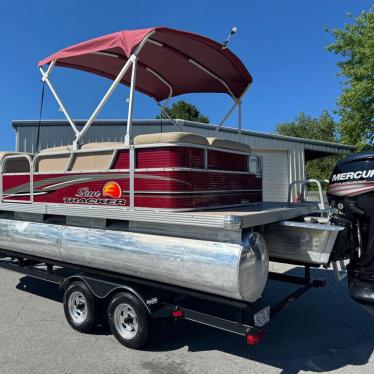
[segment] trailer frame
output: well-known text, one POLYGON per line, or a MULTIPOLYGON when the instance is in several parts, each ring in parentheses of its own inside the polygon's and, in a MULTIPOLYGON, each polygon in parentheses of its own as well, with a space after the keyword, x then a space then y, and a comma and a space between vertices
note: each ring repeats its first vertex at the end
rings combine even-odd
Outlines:
POLYGON ((321 288, 325 286, 325 279, 311 279, 310 269, 313 265, 306 263, 297 263, 304 267, 304 276, 295 276, 270 271, 268 279, 299 286, 296 289, 272 305, 262 305, 261 300, 251 303, 214 295, 208 293, 139 278, 109 272, 61 262, 36 256, 0 249, 0 268, 16 272, 58 285, 60 291, 66 291, 70 285, 77 281, 85 283, 90 289, 97 300, 105 301, 114 295, 124 292, 134 295, 143 305, 152 320, 164 318, 184 319, 243 336, 247 344, 252 345, 259 343, 264 335, 264 327, 271 319, 312 288, 321 288), (222 308, 231 314, 230 318, 224 317, 220 314, 222 308), (68 273, 67 275, 58 275, 62 269, 68 273))

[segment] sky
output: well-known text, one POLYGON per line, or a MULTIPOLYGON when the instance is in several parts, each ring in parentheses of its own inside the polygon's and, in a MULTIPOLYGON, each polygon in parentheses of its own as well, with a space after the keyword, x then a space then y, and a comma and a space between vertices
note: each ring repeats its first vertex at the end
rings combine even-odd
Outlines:
MULTIPOLYGON (((15 135, 10 122, 16 119, 38 119, 42 84, 37 66, 38 61, 60 49, 85 40, 124 29, 136 29, 157 26, 167 26, 201 34, 220 42, 225 40, 232 26, 239 28, 228 46, 243 62, 253 77, 253 84, 243 101, 243 127, 255 131, 272 132, 278 123, 291 121, 301 112, 318 117, 325 108, 332 113, 336 108, 336 100, 341 92, 341 78, 337 77, 339 56, 326 51, 325 46, 332 42, 334 38, 324 29, 340 27, 351 20, 345 15, 349 12, 356 16, 363 10, 368 10, 373 1, 355 0, 241 0, 232 1, 210 0, 163 0, 159 2, 145 0, 131 1, 66 0, 62 1, 27 0, 0 0, 0 42, 1 48, 0 71, 0 150, 14 150, 15 135)), ((57 67, 53 73, 52 80, 73 118, 83 119, 89 116, 110 84, 110 80, 82 72, 57 67)), ((182 99, 192 102, 214 123, 219 123, 231 104, 229 96, 222 94, 196 94, 176 97, 174 101, 182 99)), ((128 88, 120 86, 98 118, 126 118, 128 88)), ((145 95, 137 94, 135 98, 135 118, 153 118, 160 112, 153 101, 145 95)), ((46 89, 42 119, 64 118, 51 94, 46 89)), ((234 115, 227 125, 234 126, 236 122, 234 115)))

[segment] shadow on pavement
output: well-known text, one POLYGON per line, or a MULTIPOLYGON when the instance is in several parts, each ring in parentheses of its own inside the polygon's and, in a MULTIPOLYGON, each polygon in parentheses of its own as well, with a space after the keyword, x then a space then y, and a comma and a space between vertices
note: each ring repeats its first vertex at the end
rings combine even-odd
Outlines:
POLYGON ((23 276, 20 280, 16 287, 19 290, 26 292, 52 300, 58 302, 62 303, 63 299, 63 292, 58 290, 58 285, 45 281, 35 278, 28 276, 23 276))
MULTIPOLYGON (((191 322, 183 321, 173 324, 169 321, 162 321, 155 325, 152 338, 146 349, 153 352, 172 351, 188 346, 189 352, 220 351, 281 369, 284 374, 295 374, 301 371, 320 372, 335 370, 349 365, 358 366, 367 364, 374 349, 374 318, 360 306, 349 298, 345 279, 341 283, 336 282, 331 271, 313 269, 311 277, 327 279, 327 286, 323 289, 312 289, 274 318, 265 329, 265 337, 261 344, 251 348, 245 344, 244 338, 191 322)), ((17 287, 18 289, 62 303, 62 292, 57 292, 57 286, 31 277, 23 277, 17 287)), ((265 291, 263 300, 274 303, 296 287, 270 281, 265 291)), ((98 327, 94 333, 99 335, 110 333, 105 325, 98 327)), ((302 275, 302 269, 294 268, 286 273, 292 275, 302 275)))
MULTIPOLYGON (((62 304, 63 300, 63 291, 59 290, 58 285, 52 283, 28 276, 23 276, 20 280, 16 287, 19 290, 33 294, 50 300, 58 302, 62 304)), ((102 313, 99 317, 99 322, 94 328, 92 333, 96 335, 110 335, 111 333, 107 325, 105 317, 102 313)))

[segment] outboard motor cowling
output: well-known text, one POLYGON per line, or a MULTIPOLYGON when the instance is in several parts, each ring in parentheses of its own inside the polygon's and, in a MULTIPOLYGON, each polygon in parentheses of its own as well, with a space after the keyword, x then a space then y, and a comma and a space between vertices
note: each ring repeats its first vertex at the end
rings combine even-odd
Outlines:
POLYGON ((374 150, 349 156, 337 163, 331 176, 327 192, 330 205, 338 211, 331 219, 332 223, 347 227, 342 233, 345 237, 338 238, 334 250, 335 256, 343 258, 349 258, 350 262, 347 268, 348 272, 349 291, 352 297, 359 302, 365 302, 374 303, 374 150))

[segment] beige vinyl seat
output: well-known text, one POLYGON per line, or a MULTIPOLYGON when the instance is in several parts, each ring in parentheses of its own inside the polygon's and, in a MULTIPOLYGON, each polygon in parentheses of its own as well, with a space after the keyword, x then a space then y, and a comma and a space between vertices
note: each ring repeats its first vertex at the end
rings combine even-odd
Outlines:
POLYGON ((241 152, 249 153, 253 152, 250 146, 246 144, 234 141, 227 140, 219 138, 213 137, 208 137, 207 140, 208 141, 210 146, 218 148, 228 149, 229 150, 233 150, 241 152))
MULTIPOLYGON (((65 172, 69 166, 69 171, 81 171, 104 170, 108 169, 113 156, 113 149, 124 148, 124 143, 118 142, 97 142, 84 144, 79 149, 88 152, 80 152, 76 153, 70 166, 70 155, 73 150, 72 145, 67 145, 49 148, 40 151, 36 167, 37 172, 65 172)), ((216 138, 206 138, 196 134, 185 132, 167 132, 163 133, 144 134, 134 137, 134 145, 169 144, 193 144, 206 146, 210 145, 213 147, 238 151, 246 153, 251 153, 251 147, 242 143, 216 138)))
MULTIPOLYGON (((115 148, 124 147, 124 143, 118 142, 95 142, 91 143, 83 144, 80 148, 81 150, 90 149, 94 150, 96 149, 111 148, 109 149, 115 148)), ((74 149, 72 145, 61 145, 63 146, 52 147, 41 150, 40 153, 46 153, 65 152, 70 152, 74 149)))
POLYGON ((139 135, 134 138, 134 145, 141 145, 162 143, 166 143, 175 144, 182 143, 202 145, 210 145, 205 137, 196 134, 185 132, 164 132, 166 133, 161 133, 145 134, 139 135))
MULTIPOLYGON (((108 169, 113 156, 113 150, 124 146, 124 143, 118 142, 96 142, 84 144, 80 147, 80 150, 91 150, 88 152, 76 153, 69 169, 71 171, 81 171, 104 170, 108 169)), ((39 160, 36 168, 38 172, 61 172, 66 171, 69 166, 70 155, 73 149, 72 145, 66 145, 64 146, 54 147, 45 149, 40 152, 39 160)))

